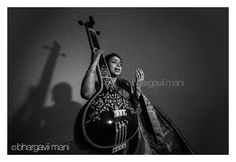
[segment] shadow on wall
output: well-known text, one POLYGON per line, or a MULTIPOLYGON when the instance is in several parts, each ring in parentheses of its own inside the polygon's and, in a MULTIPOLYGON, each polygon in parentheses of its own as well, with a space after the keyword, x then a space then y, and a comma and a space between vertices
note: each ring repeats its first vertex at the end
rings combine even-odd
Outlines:
MULTIPOLYGON (((54 104, 49 107, 43 107, 39 108, 32 103, 31 102, 36 95, 34 90, 32 90, 27 101, 23 104, 18 112, 10 123, 8 131, 9 138, 8 154, 27 154, 39 152, 34 149, 27 149, 21 147, 28 145, 61 145, 65 143, 73 143, 73 130, 75 119, 81 109, 81 105, 79 103, 72 101, 72 90, 70 85, 66 83, 60 83, 55 85, 53 89, 53 96, 54 104), (13 145, 18 145, 18 152, 14 146, 13 145), (37 107, 37 111, 33 109, 37 107)), ((40 152, 43 153, 60 153, 59 150, 50 150, 40 152)), ((69 151, 74 151, 72 150, 66 150, 69 151)))
POLYGON ((57 59, 60 54, 60 46, 55 40, 52 47, 45 46, 46 49, 50 49, 49 55, 39 81, 38 85, 30 88, 26 101, 19 107, 18 111, 15 115, 11 121, 8 121, 8 153, 11 154, 51 153, 60 153, 64 150, 60 148, 57 148, 61 146, 55 146, 53 151, 49 146, 54 145, 61 145, 65 143, 69 143, 72 147, 71 149, 67 150, 67 153, 71 153, 76 147, 73 148, 73 134, 74 124, 76 117, 81 109, 81 105, 79 103, 72 101, 72 89, 69 84, 64 82, 56 84, 53 88, 52 93, 52 98, 54 102, 53 106, 48 107, 44 107, 45 100, 48 92, 49 86, 51 82, 55 67, 57 59), (43 148, 38 148, 43 146, 43 148))

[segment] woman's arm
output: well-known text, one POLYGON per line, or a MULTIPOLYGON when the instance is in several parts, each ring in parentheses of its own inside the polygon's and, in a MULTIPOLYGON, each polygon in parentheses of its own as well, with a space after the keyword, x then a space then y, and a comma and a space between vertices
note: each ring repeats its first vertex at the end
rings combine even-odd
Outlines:
POLYGON ((99 50, 96 49, 96 47, 93 51, 95 55, 95 56, 88 69, 82 82, 81 89, 81 96, 86 99, 90 99, 96 92, 95 84, 97 77, 96 72, 96 68, 99 62, 100 57, 103 51, 99 50))
POLYGON ((138 100, 142 92, 141 87, 143 83, 144 79, 144 71, 143 73, 142 69, 138 68, 136 69, 135 78, 134 90, 134 94, 138 100))
POLYGON ((139 103, 140 96, 142 92, 141 87, 144 80, 144 73, 141 69, 137 68, 136 70, 135 77, 135 81, 134 85, 130 84, 130 90, 131 94, 130 99, 131 103, 137 107, 139 107, 140 101, 139 103))

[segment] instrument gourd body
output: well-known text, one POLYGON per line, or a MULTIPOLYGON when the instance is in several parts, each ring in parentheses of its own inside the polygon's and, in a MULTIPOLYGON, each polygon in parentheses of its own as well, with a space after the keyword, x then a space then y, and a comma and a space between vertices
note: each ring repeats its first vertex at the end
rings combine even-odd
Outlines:
MULTIPOLYGON (((80 123, 83 135, 86 140, 89 144, 95 148, 100 149, 111 149, 113 154, 114 153, 125 148, 128 141, 132 139, 137 133, 138 127, 138 122, 137 115, 135 109, 129 100, 128 100, 120 94, 114 85, 106 62, 102 54, 100 57, 99 64, 96 70, 98 75, 98 79, 100 84, 99 89, 87 103, 83 107, 81 112, 81 116, 80 123)), ((100 49, 96 36, 97 36, 98 32, 95 32, 93 26, 95 23, 92 17, 90 17, 88 22, 82 23, 84 22, 79 21, 79 24, 85 26, 87 33, 91 50, 94 48, 100 49)))

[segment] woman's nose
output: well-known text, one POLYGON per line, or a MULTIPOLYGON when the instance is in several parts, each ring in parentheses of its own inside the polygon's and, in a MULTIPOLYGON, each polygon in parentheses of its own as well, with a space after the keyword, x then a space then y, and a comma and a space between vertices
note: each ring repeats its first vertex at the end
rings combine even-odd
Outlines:
POLYGON ((121 67, 121 65, 119 63, 115 64, 119 67, 121 67))

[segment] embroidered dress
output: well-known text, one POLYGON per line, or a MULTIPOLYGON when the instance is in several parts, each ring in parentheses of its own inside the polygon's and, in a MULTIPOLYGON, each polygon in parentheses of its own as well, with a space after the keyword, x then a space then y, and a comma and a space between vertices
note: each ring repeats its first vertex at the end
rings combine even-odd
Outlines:
MULTIPOLYGON (((167 117, 167 116, 156 107, 152 105, 148 98, 142 93, 138 99, 134 94, 133 87, 127 80, 121 79, 117 79, 115 87, 120 94, 121 95, 131 102, 137 114, 138 120, 138 132, 131 140, 126 143, 126 148, 119 151, 114 154, 193 154, 192 150, 183 137, 171 121, 167 117)), ((79 135, 79 140, 75 142, 79 149, 78 154, 106 154, 108 153, 94 148, 87 143, 83 136, 79 135)), ((98 91, 100 85, 96 81, 95 87, 98 91)))

